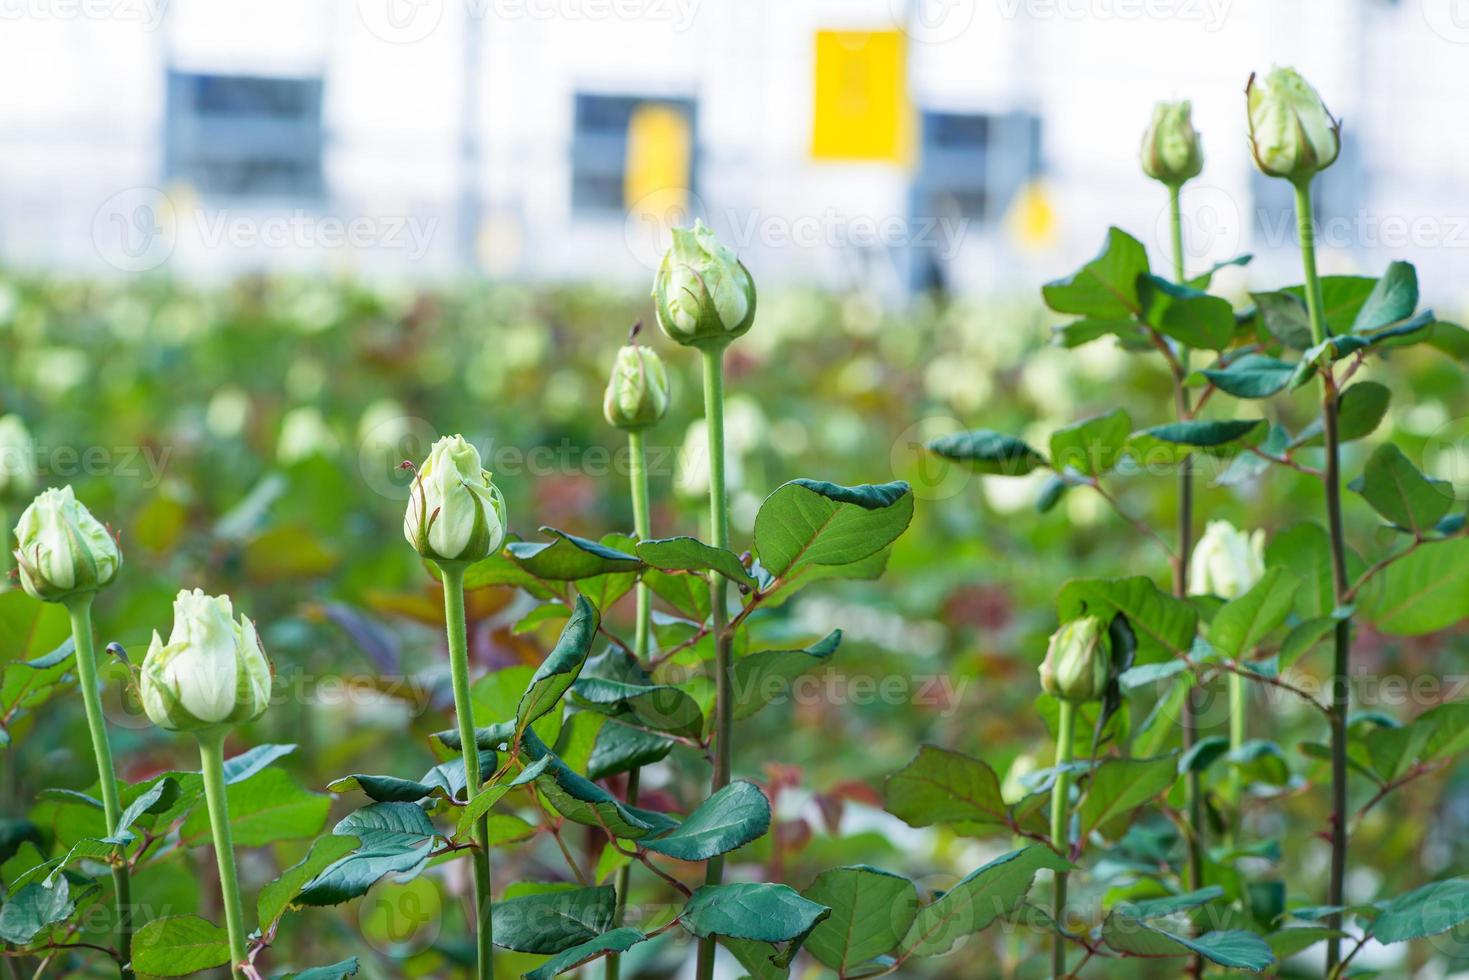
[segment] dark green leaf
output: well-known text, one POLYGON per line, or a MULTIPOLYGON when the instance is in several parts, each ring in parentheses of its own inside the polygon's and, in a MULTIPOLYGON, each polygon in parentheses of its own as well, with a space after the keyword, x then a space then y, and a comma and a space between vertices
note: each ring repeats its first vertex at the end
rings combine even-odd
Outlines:
POLYGON ((1268 568, 1264 576, 1244 595, 1225 604, 1215 615, 1207 633, 1209 644, 1232 659, 1237 659, 1254 649, 1268 634, 1281 625, 1293 610, 1296 595, 1301 581, 1287 569, 1278 566, 1268 568))
POLYGON ((1128 442, 1128 450, 1141 466, 1171 465, 1198 451, 1217 457, 1229 457, 1260 443, 1268 432, 1268 423, 1263 419, 1250 420, 1193 420, 1166 424, 1135 432, 1128 442))
POLYGON ((901 482, 872 486, 843 487, 818 481, 794 480, 778 488, 762 504, 756 517, 754 535, 756 551, 764 569, 774 578, 791 578, 809 566, 843 566, 858 562, 886 548, 908 527, 913 515, 914 497, 908 484, 901 482))
POLYGON ((672 740, 624 724, 609 718, 598 730, 586 768, 587 775, 592 779, 600 779, 660 761, 668 755, 676 742, 672 740))
POLYGON ((641 542, 636 547, 638 557, 651 566, 666 571, 715 571, 741 587, 754 588, 755 580, 733 552, 705 544, 694 538, 687 536, 641 542))
POLYGON ((964 464, 977 473, 989 475, 1023 476, 1046 464, 1045 458, 1022 440, 989 430, 980 429, 941 437, 929 442, 926 449, 942 458, 964 464))
POLYGON ((1221 350, 1229 346, 1234 336, 1235 320, 1233 309, 1227 300, 1184 285, 1175 284, 1157 276, 1145 275, 1139 279, 1140 298, 1143 305, 1142 319, 1159 332, 1190 348, 1221 350))
POLYGON ((386 875, 414 876, 426 866, 437 834, 422 808, 412 803, 376 803, 348 815, 334 829, 334 835, 358 838, 360 846, 357 850, 333 862, 303 887, 293 904, 308 906, 335 905, 366 893, 371 886, 386 875))
POLYGON ((293 973, 282 976, 278 980, 344 980, 357 975, 360 968, 359 960, 355 957, 327 966, 311 968, 297 973, 293 973))
POLYGON ((1144 246, 1134 238, 1114 226, 1108 230, 1107 240, 1101 253, 1072 276, 1046 284, 1042 291, 1046 304, 1054 311, 1105 320, 1122 320, 1140 315, 1142 308, 1138 293, 1138 279, 1150 270, 1144 246))
POLYGON ((1381 943, 1391 944, 1438 934, 1451 930, 1469 920, 1469 879, 1453 878, 1424 886, 1399 896, 1391 901, 1372 924, 1369 933, 1381 943))
POLYGON ((677 827, 661 835, 642 839, 638 842, 644 849, 685 861, 702 861, 740 848, 764 835, 769 829, 771 817, 769 802, 762 791, 751 782, 736 780, 709 797, 677 827))
POLYGON ((1410 263, 1399 261, 1390 263, 1385 273, 1377 282, 1353 320, 1351 330, 1356 333, 1372 333, 1410 317, 1417 308, 1419 293, 1416 271, 1410 263))
POLYGON ((1117 465, 1131 432, 1131 419, 1123 409, 1117 409, 1108 413, 1078 422, 1053 432, 1050 441, 1051 464, 1058 470, 1072 469, 1088 476, 1099 476, 1109 471, 1117 465))
POLYGON ((835 653, 842 639, 842 631, 836 629, 819 641, 804 649, 765 650, 748 654, 736 660, 732 667, 732 685, 734 696, 733 712, 736 720, 743 720, 788 693, 791 681, 796 677, 822 665, 835 653))
POLYGON ((1261 972, 1275 962, 1275 957, 1267 943, 1259 935, 1241 930, 1211 932, 1196 938, 1180 936, 1115 911, 1105 920, 1102 929, 1102 937, 1107 946, 1121 953, 1144 957, 1186 956, 1192 953, 1200 955, 1214 963, 1227 968, 1261 972))
POLYGON ((707 885, 698 889, 686 904, 681 915, 681 921, 688 930, 700 938, 716 936, 775 944, 790 942, 798 946, 817 925, 832 913, 829 908, 804 898, 786 885, 762 883, 736 883, 721 885, 707 885))
POLYGON ((230 962, 229 942, 226 930, 196 915, 179 915, 152 920, 141 927, 133 938, 133 967, 141 974, 166 977, 184 976, 207 969, 223 966, 230 962))
POLYGON ((521 952, 554 955, 596 940, 611 928, 615 904, 615 889, 609 886, 563 889, 525 895, 496 902, 492 909, 494 941, 497 946, 521 952))
POLYGON ((1224 392, 1239 398, 1256 399, 1267 398, 1277 393, 1285 387, 1294 371, 1293 365, 1259 354, 1249 354, 1228 363, 1225 367, 1206 369, 1201 372, 1207 379, 1224 392))
POLYGON ((1190 604, 1164 593, 1149 578, 1137 576, 1123 579, 1077 579, 1065 584, 1058 595, 1057 608, 1059 618, 1062 623, 1088 615, 1102 616, 1109 620, 1117 614, 1124 615, 1136 636, 1138 647, 1135 661, 1138 665, 1178 658, 1191 650, 1197 629, 1198 611, 1190 604))
MULTIPOLYGON (((1384 385, 1371 381, 1362 381, 1352 385, 1340 394, 1338 404, 1339 438, 1344 443, 1364 438, 1376 430, 1386 415, 1391 396, 1390 390, 1384 385)), ((1324 439, 1324 429, 1322 421, 1319 417, 1304 428, 1291 443, 1292 448, 1322 445, 1324 439)))
POLYGON ((556 539, 548 543, 512 542, 507 547, 507 552, 520 567, 536 578, 548 581, 572 581, 606 574, 638 572, 644 565, 637 557, 590 540, 566 533, 550 527, 541 527, 540 531, 556 539))
POLYGON ((610 953, 623 953, 647 938, 643 933, 634 928, 622 927, 565 950, 537 968, 523 975, 523 980, 548 980, 610 953))
POLYGON ((625 709, 642 726, 683 736, 696 737, 702 735, 704 719, 702 708, 688 693, 673 685, 639 684, 599 677, 581 676, 570 688, 576 701, 599 711, 625 709))
POLYGON ((1044 869, 1055 871, 1070 870, 1071 865, 1046 846, 1032 846, 1005 854, 973 872, 931 904, 920 910, 901 946, 904 955, 931 956, 946 954, 964 937, 984 929, 1022 904, 1037 871, 1044 869))
POLYGON ((917 913, 919 900, 916 886, 907 878, 867 866, 851 866, 823 872, 802 894, 809 900, 831 909, 831 915, 816 926, 806 940, 805 949, 821 963, 845 976, 862 963, 893 950, 908 932, 917 913))
POLYGON ((257 901, 257 914, 262 928, 267 929, 280 918, 306 884, 314 879, 330 866, 356 849, 360 843, 358 838, 333 834, 315 841, 306 857, 286 870, 277 878, 262 888, 257 901))
POLYGON ((1387 634, 1409 636, 1430 633, 1457 623, 1469 616, 1469 539, 1458 539, 1426 545, 1390 565, 1374 582, 1370 601, 1366 603, 1366 615, 1377 629, 1387 634))
POLYGON ((516 733, 525 731, 533 721, 551 711, 578 676, 592 648, 600 620, 597 609, 583 596, 577 596, 572 614, 555 646, 535 672, 516 710, 516 733))
POLYGON ((1420 538, 1431 531, 1455 503, 1454 489, 1448 481, 1430 479, 1419 472, 1395 444, 1385 443, 1375 450, 1366 465, 1360 483, 1352 485, 1378 513, 1391 523, 1420 538))
POLYGON ((1109 759, 1101 763, 1092 773, 1079 807, 1078 823, 1082 840, 1119 816, 1129 813, 1170 789, 1178 773, 1177 757, 1171 755, 1150 759, 1109 759))
POLYGON ((925 744, 909 764, 888 778, 884 788, 885 808, 911 826, 924 827, 939 823, 960 824, 973 831, 982 827, 1007 826, 1008 811, 1002 796, 998 776, 987 763, 960 753, 925 744))
POLYGON ((63 875, 56 875, 53 882, 27 884, 11 895, 0 908, 0 940, 20 946, 27 945, 49 925, 63 921, 71 915, 75 908, 67 878, 63 875))
POLYGON ((1260 321, 1269 337, 1260 337, 1263 342, 1271 337, 1288 347, 1302 351, 1308 349, 1314 341, 1306 305, 1301 297, 1292 293, 1283 292, 1252 293, 1260 321))

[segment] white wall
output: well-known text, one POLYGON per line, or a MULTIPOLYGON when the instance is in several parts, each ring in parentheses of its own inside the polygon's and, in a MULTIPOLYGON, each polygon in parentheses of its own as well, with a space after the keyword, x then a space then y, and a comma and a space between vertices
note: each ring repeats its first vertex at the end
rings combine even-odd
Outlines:
MULTIPOLYGON (((573 95, 579 91, 664 94, 698 98, 702 209, 767 280, 898 288, 901 265, 884 248, 833 247, 850 221, 908 220, 910 175, 894 165, 812 163, 809 156, 816 29, 892 27, 908 0, 174 0, 5 0, 0 18, 0 253, 4 261, 102 274, 164 268, 214 275, 262 266, 437 277, 463 272, 466 254, 492 275, 641 281, 657 248, 637 223, 572 216, 569 203, 573 95), (323 76, 326 198, 302 214, 278 202, 213 202, 163 183, 164 75, 170 65, 189 70, 323 76), (339 244, 311 228, 283 243, 220 243, 220 228, 247 232, 282 219, 366 225, 357 244, 339 244), (142 202, 160 216, 160 245, 140 256, 120 255, 113 239, 142 202)), ((1155 98, 1191 98, 1209 166, 1186 194, 1195 264, 1253 248, 1268 275, 1290 276, 1295 258, 1285 244, 1255 240, 1250 165, 1242 132, 1244 80, 1276 61, 1298 65, 1322 89, 1362 151, 1361 207, 1325 260, 1334 268, 1376 270, 1392 256, 1416 260, 1443 302, 1462 302, 1453 284, 1469 245, 1469 131, 1458 124, 1469 74, 1469 32, 1426 3, 1343 0, 917 0, 924 15, 910 20, 913 95, 921 106, 952 111, 1035 111, 1043 120, 1044 175, 1060 231, 1053 249, 1024 253, 1001 228, 967 228, 953 263, 961 289, 1006 291, 1066 269, 1095 250, 1108 223, 1121 223, 1161 251, 1162 191, 1137 173, 1136 144, 1155 98)))

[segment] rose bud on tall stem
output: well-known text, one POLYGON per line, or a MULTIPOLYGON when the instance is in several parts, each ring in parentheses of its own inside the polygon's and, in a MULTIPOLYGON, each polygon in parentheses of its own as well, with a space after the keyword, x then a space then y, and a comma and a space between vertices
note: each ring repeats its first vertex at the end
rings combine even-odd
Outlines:
MULTIPOLYGON (((1236 599, 1248 592, 1264 575, 1264 532, 1245 533, 1226 521, 1210 521, 1190 561, 1190 595, 1212 595, 1228 600, 1236 599)), ((1245 678, 1237 673, 1230 673, 1228 680, 1231 751, 1238 751, 1244 744, 1247 725, 1245 706, 1245 678)), ((1229 795, 1231 802, 1238 806, 1243 788, 1238 768, 1231 771, 1229 795)))
MULTIPOLYGON (((464 607, 464 577, 467 566, 501 550, 507 534, 506 509, 502 495, 482 466, 479 452, 459 434, 436 441, 427 460, 418 468, 404 520, 404 536, 420 555, 439 569, 443 586, 447 637, 456 715, 466 776, 466 797, 471 801, 481 788, 482 776, 470 690, 467 630, 464 607)), ((488 848, 488 812, 475 823, 473 865, 475 891, 474 931, 476 936, 477 979, 493 978, 492 886, 488 848)))
POLYGON ((198 743, 205 794, 216 856, 231 959, 231 968, 236 976, 245 976, 249 960, 248 941, 236 869, 226 791, 223 752, 224 742, 232 728, 259 718, 270 702, 272 670, 253 624, 246 616, 236 619, 229 596, 210 596, 197 589, 180 591, 174 602, 174 625, 166 644, 155 630, 140 673, 141 700, 148 717, 162 729, 191 733, 198 743))
MULTIPOLYGON (((77 500, 70 486, 45 490, 23 512, 14 532, 17 546, 14 555, 22 588, 35 599, 63 604, 69 614, 76 657, 77 676, 92 746, 108 832, 115 832, 121 813, 115 768, 100 696, 98 672, 90 610, 96 592, 114 581, 123 560, 118 544, 109 531, 77 500)), ((121 847, 111 855, 121 977, 131 978, 132 907, 130 874, 121 847)), ((12 472, 12 482, 26 479, 12 472)))
MULTIPOLYGON (((1071 782, 1070 766, 1075 735, 1076 706, 1104 698, 1110 680, 1111 666, 1111 648, 1107 623, 1099 617, 1085 617, 1064 624, 1050 639, 1046 656, 1039 670, 1042 688, 1058 700, 1059 707, 1055 764, 1056 773, 1051 796, 1051 839, 1053 847, 1064 858, 1070 859, 1069 797, 1071 782)), ((1064 925, 1068 878, 1067 873, 1058 871, 1054 874, 1052 916, 1056 922, 1064 925)), ((1067 976, 1065 939, 1058 934, 1052 939, 1052 967, 1055 980, 1067 976)))
MULTIPOLYGON (((1146 175, 1164 184, 1168 190, 1170 231, 1174 282, 1182 284, 1187 280, 1180 192, 1184 184, 1201 173, 1204 162, 1201 139, 1192 124, 1190 101, 1156 103, 1151 123, 1143 136, 1139 164, 1146 175)), ((1173 579, 1175 596, 1183 597, 1186 593, 1185 572, 1193 542, 1193 462, 1186 457, 1180 464, 1178 506, 1178 549, 1173 579)), ((1189 823, 1187 880, 1190 887, 1203 887, 1204 814, 1199 775, 1191 771, 1186 777, 1187 818, 1189 823)), ((1173 350, 1173 385, 1177 416, 1182 421, 1191 418, 1194 409, 1187 381, 1191 352, 1183 343, 1160 337, 1159 341, 1173 350)), ((1197 739, 1195 692, 1187 693, 1183 707, 1182 732, 1185 750, 1191 748, 1197 739)), ((1194 971, 1202 970, 1202 959, 1195 958, 1194 971)))
MULTIPOLYGON (((703 361, 703 385, 710 460, 710 513, 711 545, 729 549, 728 506, 725 478, 725 454, 723 358, 725 347, 752 327, 756 310, 756 290, 749 272, 700 220, 692 229, 672 229, 673 242, 656 275, 653 296, 658 325, 672 341, 700 350, 703 361)), ((731 671, 731 638, 728 634, 727 580, 719 574, 710 574, 712 629, 716 642, 715 762, 711 788, 716 791, 729 784, 732 765, 733 694, 731 671)), ((712 980, 715 949, 713 938, 700 941, 696 977, 700 980, 712 980)), ((706 879, 712 885, 723 881, 723 857, 709 860, 706 879)))
MULTIPOLYGON (((644 432, 666 416, 670 399, 666 371, 657 353, 650 348, 633 343, 619 349, 604 397, 604 414, 609 424, 626 432, 628 441, 630 490, 636 536, 641 541, 649 540, 651 534, 646 451, 643 440, 644 432)), ((633 653, 640 665, 647 665, 650 654, 651 622, 651 589, 641 581, 636 586, 636 617, 633 653)), ((613 928, 620 927, 624 921, 631 865, 624 865, 617 873, 613 928)), ((626 799, 631 806, 639 801, 640 769, 633 768, 628 776, 626 799)), ((619 980, 620 956, 614 953, 607 958, 605 973, 607 980, 619 980)), ((641 327, 641 322, 632 329, 630 340, 634 340, 641 327)))
MULTIPOLYGON (((1322 287, 1315 256, 1315 227, 1310 189, 1314 176, 1337 160, 1341 145, 1341 126, 1309 83, 1290 68, 1275 68, 1261 81, 1252 76, 1246 88, 1250 146, 1257 166, 1263 173, 1289 181, 1293 186, 1304 277, 1304 290, 1313 342, 1321 346, 1328 338, 1322 287)), ((1343 905, 1347 863, 1348 713, 1352 618, 1343 614, 1335 626, 1330 713, 1332 770, 1331 865, 1326 905, 1343 905)), ((1324 477, 1334 603, 1338 609, 1347 609, 1349 587, 1342 508, 1338 383, 1331 363, 1317 365, 1321 389, 1324 454, 1324 477)), ((1327 939, 1327 973, 1334 971, 1341 960, 1341 939, 1338 931, 1327 939)), ((1327 928, 1340 931, 1341 914, 1333 914, 1326 919, 1327 928)))

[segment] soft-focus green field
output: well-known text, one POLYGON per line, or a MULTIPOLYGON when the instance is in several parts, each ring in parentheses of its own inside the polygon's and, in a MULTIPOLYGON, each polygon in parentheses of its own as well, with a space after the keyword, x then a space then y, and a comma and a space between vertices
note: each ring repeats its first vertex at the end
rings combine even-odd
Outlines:
MULTIPOLYGON (((650 307, 645 297, 601 290, 485 286, 439 291, 379 290, 363 283, 257 279, 219 288, 71 283, 15 277, 0 283, 0 408, 23 415, 36 438, 45 485, 66 484, 122 537, 125 572, 96 602, 99 634, 140 660, 153 629, 167 631, 171 598, 181 586, 228 593, 258 623, 277 672, 276 706, 236 739, 299 745, 281 764, 310 792, 349 772, 417 773, 435 762, 427 735, 450 726, 449 684, 437 593, 400 531, 408 478, 393 465, 422 457, 436 436, 460 431, 482 451, 509 503, 512 532, 533 539, 542 524, 593 536, 631 528, 621 436, 602 421, 601 396, 612 354, 650 307)), ((881 811, 881 780, 927 741, 983 756, 1000 771, 1046 744, 1035 671, 1054 621, 1052 597, 1066 577, 1130 573, 1167 576, 1158 552, 1085 489, 1072 490, 1050 514, 1035 512, 1039 480, 978 480, 921 454, 923 441, 963 426, 1022 433, 1041 446, 1052 427, 1122 405, 1144 419, 1167 415, 1169 383, 1154 359, 1130 358, 1102 340, 1079 355, 1047 346, 1049 321, 1035 300, 882 313, 858 296, 763 294, 757 326, 729 355, 735 550, 744 549, 758 501, 790 477, 811 476, 847 484, 909 479, 918 494, 917 515, 879 582, 818 585, 761 626, 762 634, 807 640, 841 625, 848 642, 820 680, 740 727, 734 769, 775 793, 778 827, 739 861, 764 861, 764 879, 803 887, 819 869, 860 862, 893 868, 939 890, 982 862, 989 845, 908 827, 881 811)), ((467 950, 460 913, 441 874, 345 906, 292 916, 270 955, 275 970, 362 954, 365 976, 447 976, 467 950)), ((1403 889, 1465 862, 1469 790, 1461 767, 1397 796, 1359 826, 1353 845, 1397 879, 1377 882, 1364 860, 1353 894, 1403 889)), ((32 711, 0 716, 14 741, 0 760, 0 813, 50 829, 61 808, 34 800, 44 787, 86 789, 92 768, 78 699, 63 695, 32 711)), ((1385 425, 1423 466, 1469 478, 1466 392, 1461 365, 1425 347, 1362 373, 1413 391, 1385 425)), ((693 421, 702 415, 694 357, 645 331, 674 372, 674 409, 649 438, 656 534, 699 533, 705 505, 693 421)), ((1404 640, 1362 635, 1357 663, 1373 675, 1445 678, 1440 692, 1366 705, 1408 719, 1439 699, 1464 698, 1469 633, 1404 640)), ((1274 533, 1320 511, 1318 483, 1275 472, 1252 484, 1213 486, 1223 467, 1209 471, 1202 512, 1274 533)), ((471 651, 477 674, 539 662, 557 627, 514 628, 528 606, 506 589, 471 594, 471 651)), ((128 781, 191 764, 191 743, 152 728, 135 706, 111 702, 115 751, 128 781)), ((155 915, 213 908, 211 863, 194 855, 141 877, 141 900, 155 915)), ((1283 746, 1294 777, 1315 783, 1326 773, 1294 746, 1326 737, 1314 714, 1256 695, 1250 722, 1283 746)), ((1005 976, 996 958, 1020 947, 994 930, 917 976, 1005 976)), ((543 836, 532 846, 497 852, 499 882, 565 876, 553 843, 543 836)), ((1296 836, 1258 863, 1264 880, 1278 858, 1296 881, 1321 881, 1327 846, 1296 836)), ((245 846, 241 875, 247 899, 301 853, 302 845, 245 846)), ((1171 482, 1160 474, 1121 482, 1124 507, 1167 527, 1171 482)), ((686 957, 652 942, 635 958, 650 977, 686 957)), ((1301 792, 1291 826, 1319 825, 1325 795, 1301 792)), ((650 778, 666 791, 708 778, 685 764, 650 778)), ((1285 422, 1297 429, 1313 415, 1308 390, 1285 422)), ((308 805, 299 837, 320 833, 322 817, 308 805)), ((1354 473, 1375 441, 1348 446, 1354 473)), ((492 679, 478 689, 490 715, 498 704, 492 679)), ((591 847, 595 836, 570 827, 570 845, 591 847)), ((1378 533, 1359 507, 1358 541, 1378 533)), ((333 800, 331 821, 357 803, 333 800)))

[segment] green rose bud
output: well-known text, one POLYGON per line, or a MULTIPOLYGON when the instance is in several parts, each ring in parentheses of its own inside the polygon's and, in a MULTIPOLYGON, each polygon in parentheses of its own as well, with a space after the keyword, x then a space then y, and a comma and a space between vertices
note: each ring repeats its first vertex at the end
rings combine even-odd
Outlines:
POLYGON ((657 353, 650 348, 639 345, 628 345, 619 349, 609 383, 604 396, 604 414, 609 424, 624 430, 642 429, 654 425, 664 417, 669 405, 669 387, 663 363, 657 353))
POLYGON ((1247 89, 1247 99, 1251 149, 1258 167, 1263 173, 1299 183, 1310 180, 1316 173, 1329 167, 1338 157, 1340 150, 1340 122, 1332 116, 1313 87, 1292 69, 1276 68, 1261 83, 1252 76, 1247 89))
POLYGON ((656 278, 653 294, 658 323, 669 338, 685 346, 721 348, 748 331, 755 320, 756 291, 749 273, 730 250, 723 246, 701 221, 697 220, 693 229, 672 229, 673 245, 664 258, 656 278))
POLYGON ((1085 617, 1065 624, 1051 637, 1046 657, 1040 668, 1040 677, 1043 690, 1062 700, 1077 703, 1099 700, 1104 696, 1110 675, 1111 650, 1106 621, 1097 617, 1085 617))
POLYGON ((36 484, 36 472, 32 440, 20 416, 12 414, 0 418, 0 503, 24 500, 34 495, 36 484))
POLYGON ((1151 123, 1143 138, 1140 155, 1142 169, 1150 177, 1167 185, 1176 187, 1199 175, 1203 167, 1203 155, 1200 137, 1191 123, 1191 102, 1183 101, 1174 103, 1161 102, 1156 104, 1151 123))
POLYGON ((174 626, 166 645, 155 630, 140 672, 141 701, 147 715, 157 726, 174 731, 192 731, 224 725, 244 724, 260 716, 269 704, 273 672, 252 622, 242 615, 236 621, 229 596, 208 596, 198 589, 180 591, 174 602, 174 626))
POLYGON ((1239 530, 1227 521, 1211 521, 1195 547, 1189 562, 1189 591, 1195 595, 1214 595, 1226 599, 1234 599, 1249 591, 1264 575, 1264 532, 1257 530, 1252 535, 1239 530))
POLYGON ((424 558, 437 562, 474 562, 500 550, 505 540, 507 528, 505 503, 490 474, 483 470, 479 452, 461 436, 439 438, 418 471, 404 520, 404 536, 424 558))
POLYGON ((71 486, 44 490, 23 512, 14 531, 17 543, 15 554, 21 584, 27 593, 40 601, 61 602, 74 596, 99 590, 115 578, 122 560, 116 539, 76 500, 71 486))

